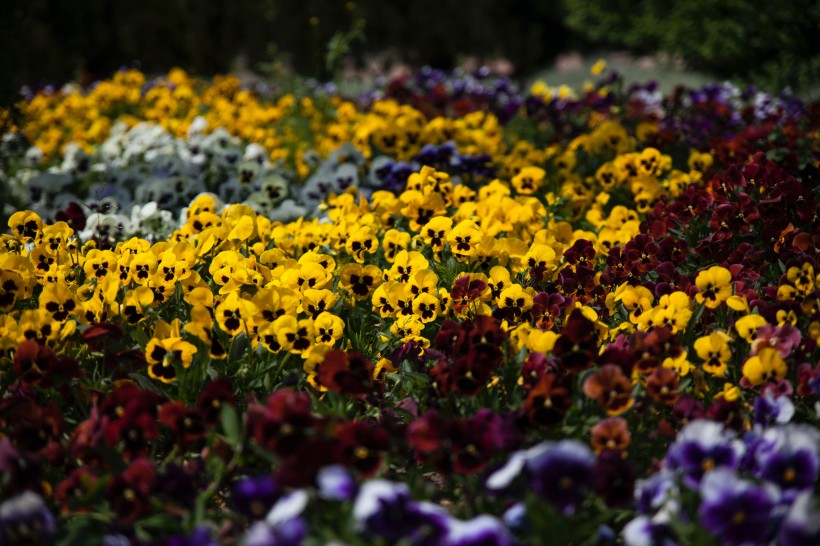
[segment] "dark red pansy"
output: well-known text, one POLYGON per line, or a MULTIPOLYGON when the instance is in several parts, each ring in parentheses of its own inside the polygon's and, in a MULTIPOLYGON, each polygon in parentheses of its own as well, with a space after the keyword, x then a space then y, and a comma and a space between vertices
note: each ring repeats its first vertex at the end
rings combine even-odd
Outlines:
POLYGON ((335 448, 336 460, 347 466, 355 468, 366 478, 373 476, 379 469, 383 461, 385 452, 390 448, 390 437, 385 429, 377 425, 360 421, 353 421, 337 425, 334 435, 337 441, 335 448))
POLYGON ((316 366, 316 379, 319 384, 334 392, 360 398, 374 391, 374 384, 373 377, 374 365, 360 353, 342 351, 334 348, 326 354, 324 361, 316 366))

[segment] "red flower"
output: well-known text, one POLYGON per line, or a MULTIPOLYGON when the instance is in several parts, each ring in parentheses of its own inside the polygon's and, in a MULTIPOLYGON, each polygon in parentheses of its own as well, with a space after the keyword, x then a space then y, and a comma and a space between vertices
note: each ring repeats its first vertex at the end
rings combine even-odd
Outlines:
POLYGON ((98 409, 95 405, 91 410, 89 418, 79 423, 74 430, 69 440, 69 448, 71 453, 77 460, 82 460, 87 467, 95 467, 104 465, 104 459, 102 454, 98 448, 102 443, 105 435, 106 428, 110 418, 106 416, 101 416, 98 409))
POLYGON ((575 309, 565 323, 560 336, 557 340, 553 349, 553 354, 557 359, 561 370, 573 372, 578 372, 591 367, 598 350, 595 325, 580 312, 582 311, 575 309))
POLYGON ((206 432, 206 424, 203 415, 198 409, 186 408, 182 401, 173 401, 163 404, 159 409, 159 420, 162 424, 170 429, 175 440, 179 441, 182 447, 185 447, 192 442, 202 438, 206 432))
POLYGON ((81 467, 73 470, 66 479, 61 482, 57 487, 55 493, 55 500, 60 504, 62 514, 72 512, 87 512, 91 510, 91 501, 89 498, 99 478, 93 474, 87 467, 81 467))
POLYGON ((632 383, 623 373, 620 367, 613 365, 606 365, 586 378, 582 389, 586 395, 600 403, 611 415, 619 414, 628 409, 634 402, 631 397, 632 383))
POLYGON ((631 441, 631 436, 628 427, 627 421, 621 417, 608 417, 600 421, 593 426, 590 432, 590 441, 597 454, 605 450, 613 451, 617 450, 622 451, 628 447, 631 441))
POLYGON ((221 418, 222 406, 225 404, 235 406, 236 402, 230 382, 225 379, 218 379, 209 382, 198 398, 197 403, 197 407, 203 416, 207 424, 212 426, 219 422, 221 418))
POLYGON ((112 478, 107 487, 106 498, 115 512, 119 514, 121 523, 128 524, 133 523, 151 511, 151 497, 156 481, 156 473, 152 464, 144 459, 137 459, 121 474, 112 478))
POLYGON ((408 426, 408 439, 415 452, 417 461, 432 465, 438 472, 449 473, 453 471, 461 473, 473 473, 481 470, 492 455, 501 449, 512 449, 519 441, 516 431, 508 421, 487 409, 482 409, 473 418, 449 420, 434 410, 429 411, 408 426))
POLYGON ((564 310, 574 303, 573 299, 565 296, 557 292, 550 294, 546 292, 540 292, 533 297, 533 305, 530 311, 531 315, 534 320, 537 327, 543 330, 550 330, 554 326, 557 319, 563 314, 564 310))
POLYGON ((29 397, 20 395, 13 395, 0 401, 0 428, 13 442, 16 448, 27 453, 37 453, 45 455, 52 459, 61 453, 60 441, 64 430, 64 423, 61 411, 53 404, 41 405, 29 397))
POLYGON ((247 429, 257 444, 282 457, 287 457, 297 450, 310 434, 317 421, 312 413, 310 396, 305 393, 299 393, 287 390, 281 390, 272 394, 268 399, 266 405, 254 404, 248 409, 247 429))
POLYGON ((658 263, 657 255, 659 252, 659 247, 649 235, 643 234, 638 234, 624 246, 624 251, 630 263, 629 267, 634 276, 640 277, 653 270, 658 263))
POLYGON ((113 323, 101 323, 93 325, 82 334, 82 341, 88 345, 89 349, 93 352, 103 352, 108 344, 112 340, 118 340, 122 338, 122 329, 117 325, 113 323))
POLYGON ((561 422, 572 403, 569 376, 552 373, 546 373, 528 394, 524 404, 524 410, 530 422, 537 426, 548 426, 557 424, 561 422))
POLYGON ((49 347, 41 345, 32 340, 27 340, 20 343, 15 352, 14 357, 13 369, 21 387, 25 390, 30 390, 36 386, 49 387, 57 380, 63 381, 80 376, 81 374, 77 361, 68 357, 59 358, 49 347))
POLYGON ((649 396, 654 400, 669 405, 675 404, 680 396, 679 389, 679 378, 675 370, 661 366, 656 368, 646 379, 646 389, 649 396))
POLYGON ((158 434, 157 418, 155 412, 138 404, 128 405, 120 418, 111 420, 105 430, 105 439, 107 444, 113 446, 121 445, 125 459, 131 460, 148 455, 151 442, 157 438, 158 434))
POLYGON ((374 367, 372 363, 359 353, 347 353, 341 350, 335 349, 326 353, 324 361, 316 366, 317 382, 323 386, 334 392, 360 398, 373 391, 373 375, 374 367))
POLYGON ((383 460, 383 455, 388 449, 390 445, 390 437, 386 430, 380 427, 360 421, 341 423, 336 429, 335 434, 337 441, 335 452, 337 460, 348 466, 356 468, 364 478, 372 477, 379 469, 383 460))
POLYGON ((552 364, 543 353, 529 353, 528 357, 522 365, 521 375, 522 387, 525 392, 529 392, 536 385, 552 366, 552 364))

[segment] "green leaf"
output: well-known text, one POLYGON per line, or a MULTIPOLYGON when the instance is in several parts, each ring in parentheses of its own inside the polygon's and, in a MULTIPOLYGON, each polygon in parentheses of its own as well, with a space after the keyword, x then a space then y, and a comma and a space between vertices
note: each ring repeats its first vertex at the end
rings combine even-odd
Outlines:
POLYGON ((99 537, 105 528, 104 524, 89 517, 84 517, 76 516, 67 520, 65 524, 64 534, 60 538, 55 544, 58 546, 78 546, 88 544, 93 536, 99 537))
POLYGON ((229 362, 233 363, 244 358, 246 352, 249 344, 247 337, 243 332, 235 337, 231 345, 229 353, 229 362))
POLYGON ((225 404, 222 406, 221 417, 221 422, 225 436, 231 446, 235 448, 240 444, 242 431, 241 428, 241 423, 235 407, 229 404, 225 404))

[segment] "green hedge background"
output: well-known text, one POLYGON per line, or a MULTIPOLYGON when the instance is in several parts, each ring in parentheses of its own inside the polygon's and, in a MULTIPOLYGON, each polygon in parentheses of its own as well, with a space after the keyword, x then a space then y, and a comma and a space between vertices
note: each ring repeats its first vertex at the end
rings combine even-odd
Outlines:
POLYGON ((508 57, 521 78, 549 64, 560 52, 624 49, 637 53, 669 52, 682 58, 688 66, 719 78, 733 78, 774 90, 788 85, 798 91, 816 85, 820 69, 820 0, 791 0, 784 2, 757 0, 469 0, 414 0, 409 2, 320 0, 75 0, 1 0, 0 5, 0 97, 5 102, 16 96, 21 85, 98 78, 136 62, 148 73, 159 73, 177 65, 203 76, 228 70, 240 54, 252 69, 269 58, 270 45, 300 73, 321 78, 331 77, 325 64, 326 46, 335 33, 348 31, 358 20, 365 20, 364 43, 356 42, 351 52, 361 60, 366 52, 392 51, 406 62, 448 68, 456 64, 464 55, 508 57))

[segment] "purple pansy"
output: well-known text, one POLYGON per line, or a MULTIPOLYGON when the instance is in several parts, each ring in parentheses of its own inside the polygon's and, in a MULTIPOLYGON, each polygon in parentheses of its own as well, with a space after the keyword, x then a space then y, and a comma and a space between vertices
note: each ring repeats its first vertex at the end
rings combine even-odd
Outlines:
POLYGON ((440 508, 424 503, 413 502, 407 485, 383 480, 373 480, 362 485, 354 503, 353 514, 359 530, 370 535, 378 536, 391 543, 406 539, 415 546, 430 546, 437 545, 440 538, 446 531, 447 516, 440 508))
POLYGON ((32 492, 28 491, 11 498, 0 504, 0 545, 28 544, 33 546, 51 544, 54 536, 56 527, 55 518, 48 509, 42 497, 32 492))
POLYGON ((787 425, 766 430, 763 434, 761 447, 756 451, 756 461, 757 475, 781 488, 789 497, 793 497, 800 491, 812 488, 820 470, 820 433, 814 428, 804 425, 787 425))
POLYGON ((333 465, 322 468, 317 475, 317 484, 320 496, 327 499, 342 501, 351 500, 355 495, 357 491, 357 486, 356 482, 348 471, 343 466, 337 465, 333 465))
POLYGON ((622 536, 625 544, 628 546, 677 546, 678 542, 674 539, 674 535, 670 527, 665 523, 661 523, 654 521, 654 519, 644 515, 640 515, 633 519, 624 527, 622 536))
POLYGON ((232 499, 234 504, 239 511, 252 519, 260 519, 266 515, 278 498, 280 493, 278 485, 272 476, 256 476, 243 478, 234 483, 232 499))
POLYGON ((766 390, 764 394, 756 398, 754 404, 754 424, 766 427, 772 424, 786 424, 791 420, 795 412, 795 406, 787 396, 781 396, 775 397, 771 390, 766 390))
POLYGON ((557 510, 565 515, 571 515, 585 498, 592 481, 592 474, 596 459, 590 449, 583 443, 573 440, 565 440, 558 442, 544 442, 524 451, 513 453, 507 463, 488 477, 485 484, 488 489, 498 491, 507 489, 524 470, 534 491, 543 498, 549 501, 557 510))
POLYGON ((820 543, 820 510, 810 492, 806 492, 799 495, 793 503, 782 524, 777 539, 777 545, 782 546, 814 546, 820 543))
POLYGON ((509 546, 513 544, 512 536, 500 520, 488 515, 481 515, 468 521, 463 521, 455 519, 449 519, 447 523, 447 534, 443 544, 447 546, 509 546))
POLYGON ((256 522, 247 532, 242 543, 245 546, 296 546, 300 545, 307 535, 308 531, 307 525, 302 518, 295 518, 274 527, 265 522, 256 522))
POLYGON ((700 489, 702 500, 698 513, 700 521, 705 529, 719 538, 721 542, 730 546, 764 544, 770 540, 774 525, 773 512, 778 500, 777 495, 773 488, 758 485, 738 478, 730 469, 717 469, 706 474, 703 478, 700 489))
POLYGON ((744 450, 743 443, 736 439, 734 432, 725 428, 722 424, 704 420, 698 420, 690 423, 679 433, 675 442, 669 448, 666 459, 666 464, 670 469, 680 471, 683 476, 683 483, 692 488, 697 488, 704 474, 713 469, 723 467, 733 469, 737 467, 744 450))

